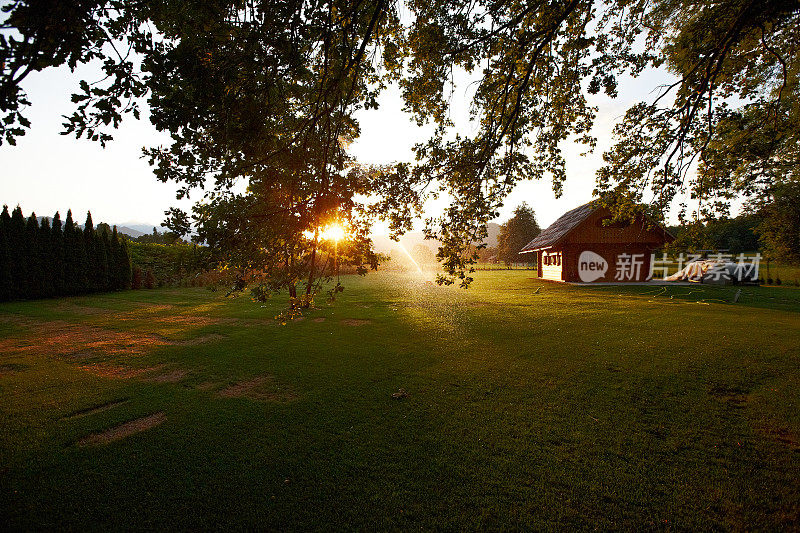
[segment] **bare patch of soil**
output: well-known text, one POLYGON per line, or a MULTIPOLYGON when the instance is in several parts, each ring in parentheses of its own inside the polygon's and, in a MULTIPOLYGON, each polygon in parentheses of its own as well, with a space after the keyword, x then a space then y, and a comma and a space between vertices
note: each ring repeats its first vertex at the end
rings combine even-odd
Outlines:
POLYGON ((113 356, 139 356, 150 352, 157 347, 166 346, 193 346, 216 341, 225 337, 218 334, 209 334, 178 341, 169 339, 161 335, 134 331, 117 331, 84 324, 75 324, 62 321, 39 321, 31 319, 14 317, 7 320, 30 330, 27 334, 10 338, 0 339, 0 353, 11 355, 40 354, 73 357, 79 359, 92 357, 99 354, 113 356))
POLYGON ((203 316, 181 315, 171 315, 169 316, 158 317, 154 319, 158 324, 171 325, 176 325, 198 327, 219 324, 222 319, 203 316))
POLYGON ((41 353, 60 356, 86 352, 100 352, 111 355, 142 355, 155 347, 167 344, 164 339, 154 335, 129 331, 115 331, 82 324, 74 324, 62 321, 39 321, 21 318, 11 320, 31 330, 29 336, 0 339, 0 352, 8 354, 18 354, 41 353))
POLYGON ((20 372, 27 368, 25 365, 13 364, 9 364, 5 365, 0 365, 0 377, 15 374, 20 372))
POLYGON ((64 420, 79 418, 91 415, 108 410, 122 404, 127 403, 130 399, 124 398, 115 400, 102 404, 77 410, 61 418, 64 420))
POLYGON ((160 320, 164 318, 168 318, 168 316, 155 316, 173 310, 175 306, 170 304, 149 304, 141 303, 134 309, 126 311, 117 311, 105 310, 109 315, 109 319, 115 322, 126 322, 140 320, 160 320))
POLYGON ((800 438, 784 427, 779 427, 763 426, 759 428, 760 432, 768 438, 777 442, 794 450, 800 450, 800 438))
POLYGON ((69 354, 65 356, 71 362, 78 362, 91 360, 97 357, 98 353, 90 350, 86 350, 82 351, 77 351, 69 354))
POLYGON ((360 326, 372 323, 372 321, 368 319, 344 319, 340 322, 345 325, 352 326, 360 326))
POLYGON ((746 394, 742 394, 730 393, 731 394, 719 395, 715 396, 719 401, 723 402, 729 406, 735 408, 744 408, 750 399, 750 396, 746 394))
POLYGON ((93 446, 105 444, 125 438, 135 434, 152 428, 166 421, 166 416, 164 412, 158 412, 145 417, 130 421, 100 433, 91 434, 81 439, 77 442, 77 446, 93 446))
POLYGON ((297 399, 298 395, 290 388, 277 382, 273 376, 269 375, 264 375, 244 381, 233 384, 217 392, 218 397, 232 398, 241 397, 263 401, 282 402, 288 402, 297 399))
POLYGON ((218 382, 206 382, 198 384, 196 388, 200 390, 206 391, 214 389, 220 385, 218 382))
POLYGON ((716 386, 711 389, 710 394, 718 400, 725 403, 731 407, 736 408, 744 408, 750 399, 749 389, 734 387, 716 386))
POLYGON ((321 323, 325 321, 327 319, 324 317, 318 317, 313 319, 313 322, 317 323, 321 323))

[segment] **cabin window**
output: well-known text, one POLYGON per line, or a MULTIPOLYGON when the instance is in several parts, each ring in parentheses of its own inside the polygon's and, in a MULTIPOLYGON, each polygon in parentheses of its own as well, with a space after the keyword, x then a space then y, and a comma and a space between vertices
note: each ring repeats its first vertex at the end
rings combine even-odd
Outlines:
POLYGON ((561 266, 561 255, 562 257, 561 251, 557 253, 543 254, 542 263, 546 266, 561 266))

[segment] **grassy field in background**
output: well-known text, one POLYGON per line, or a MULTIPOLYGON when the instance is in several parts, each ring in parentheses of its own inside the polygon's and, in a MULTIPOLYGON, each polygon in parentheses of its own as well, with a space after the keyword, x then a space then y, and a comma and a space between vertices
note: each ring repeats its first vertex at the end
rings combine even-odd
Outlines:
POLYGON ((439 287, 411 273, 344 277, 346 290, 333 307, 322 302, 302 320, 282 326, 273 319, 285 301, 280 297, 263 306, 246 298, 228 299, 204 289, 163 289, 44 301, 0 304, 0 525, 4 530, 157 528, 426 529, 519 528, 796 529, 800 511, 800 289, 745 287, 734 305, 735 287, 586 287, 540 282, 528 271, 477 272, 475 286, 468 291, 439 287), (391 397, 402 388, 408 397, 391 397))

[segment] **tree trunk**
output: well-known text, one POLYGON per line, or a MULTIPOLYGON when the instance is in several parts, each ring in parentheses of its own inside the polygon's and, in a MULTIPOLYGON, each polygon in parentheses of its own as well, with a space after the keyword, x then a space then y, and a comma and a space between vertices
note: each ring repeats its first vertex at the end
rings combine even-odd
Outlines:
MULTIPOLYGON (((319 229, 317 227, 314 234, 314 244, 312 250, 309 273, 308 283, 306 289, 306 295, 307 297, 311 295, 313 285, 315 277, 316 260, 316 256, 318 241, 318 237, 319 229)), ((303 305, 304 309, 310 306, 310 298, 307 298, 305 303, 303 305)))

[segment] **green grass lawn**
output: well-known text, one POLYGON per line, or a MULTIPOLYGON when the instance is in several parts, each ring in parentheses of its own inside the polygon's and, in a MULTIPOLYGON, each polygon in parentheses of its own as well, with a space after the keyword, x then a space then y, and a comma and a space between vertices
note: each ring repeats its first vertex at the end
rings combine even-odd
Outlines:
POLYGON ((229 299, 203 289, 157 290, 0 305, 0 529, 260 528, 321 529, 625 528, 672 529, 797 529, 800 510, 800 289, 747 287, 733 305, 734 287, 580 287, 540 282, 527 271, 478 272, 473 289, 442 288, 410 275, 382 274, 346 279, 346 290, 334 307, 322 302, 301 321, 282 326, 271 319, 285 302, 281 297, 263 307, 247 298, 229 299), (409 397, 391 398, 402 387, 409 397))

